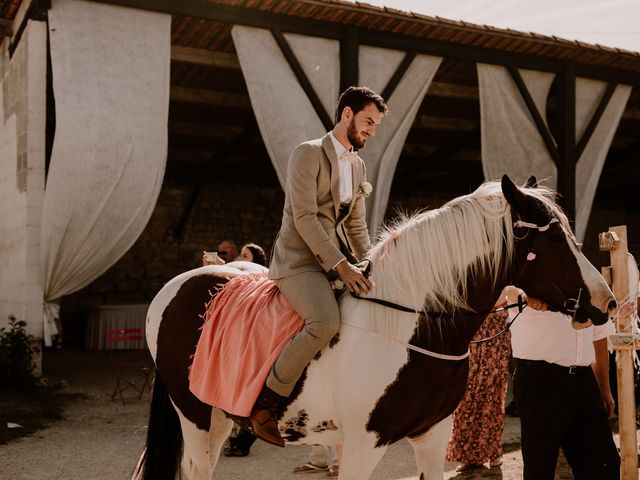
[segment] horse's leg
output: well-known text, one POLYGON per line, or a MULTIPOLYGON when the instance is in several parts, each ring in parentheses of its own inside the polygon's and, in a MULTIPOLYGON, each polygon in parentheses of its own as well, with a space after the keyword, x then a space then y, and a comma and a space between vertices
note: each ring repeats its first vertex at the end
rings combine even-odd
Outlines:
POLYGON ((432 480, 443 479, 445 458, 448 441, 451 433, 452 424, 451 415, 435 425, 429 430, 420 436, 408 439, 413 448, 420 478, 426 480, 432 480))
POLYGON ((233 421, 227 417, 222 411, 214 407, 212 411, 210 432, 209 433, 209 461, 213 472, 218 462, 220 452, 225 441, 228 437, 233 427, 233 421))
POLYGON ((367 480, 383 456, 386 450, 386 446, 376 448, 375 445, 376 440, 375 436, 368 432, 363 431, 356 433, 345 432, 341 462, 339 470, 339 480, 367 480))
POLYGON ((210 432, 205 430, 198 429, 195 424, 191 422, 180 414, 180 419, 183 438, 183 446, 182 471, 188 480, 210 480, 213 475, 214 465, 211 464, 210 457, 210 432))

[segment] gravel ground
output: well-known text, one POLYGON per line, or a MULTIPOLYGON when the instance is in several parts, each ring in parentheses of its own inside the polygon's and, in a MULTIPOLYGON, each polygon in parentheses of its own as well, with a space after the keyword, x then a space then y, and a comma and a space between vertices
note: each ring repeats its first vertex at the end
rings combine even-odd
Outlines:
MULTIPOLYGON (((0 447, 0 478, 4 480, 58 479, 63 480, 119 480, 128 479, 144 445, 149 399, 148 392, 140 401, 132 400, 125 405, 109 400, 114 381, 108 352, 64 349, 44 352, 44 375, 53 382, 63 381, 67 383, 65 390, 73 394, 81 394, 66 407, 63 420, 52 421, 48 428, 0 447)), ((301 480, 301 476, 290 473, 294 467, 305 462, 308 451, 307 446, 289 446, 282 450, 258 441, 247 458, 221 458, 215 478, 225 480, 243 480, 257 478, 264 480, 301 480)), ((503 467, 458 474, 454 473, 456 464, 447 464, 446 479, 492 479, 515 480, 521 478, 522 462, 519 446, 519 420, 508 417, 503 440, 506 450, 503 467)), ((390 447, 372 476, 372 480, 414 479, 416 470, 411 447, 405 440, 390 447)), ((572 479, 566 466, 560 465, 556 480, 572 479)), ((303 477, 312 480, 324 479, 324 474, 314 473, 303 477)))

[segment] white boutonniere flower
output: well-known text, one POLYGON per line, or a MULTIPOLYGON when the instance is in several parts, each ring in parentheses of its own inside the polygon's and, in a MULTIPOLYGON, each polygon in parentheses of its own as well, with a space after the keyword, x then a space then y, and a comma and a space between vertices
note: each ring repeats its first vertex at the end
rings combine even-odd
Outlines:
POLYGON ((359 187, 358 194, 363 196, 365 198, 367 197, 372 193, 373 189, 372 185, 368 182, 362 182, 359 187))

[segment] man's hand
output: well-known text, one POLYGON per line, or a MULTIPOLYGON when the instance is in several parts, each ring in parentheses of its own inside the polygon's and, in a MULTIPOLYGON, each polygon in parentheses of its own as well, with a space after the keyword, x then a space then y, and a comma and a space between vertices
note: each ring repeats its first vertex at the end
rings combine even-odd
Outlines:
POLYGON ((345 260, 342 260, 335 268, 341 279, 349 291, 360 294, 368 294, 372 286, 371 282, 366 278, 364 276, 360 270, 345 260))

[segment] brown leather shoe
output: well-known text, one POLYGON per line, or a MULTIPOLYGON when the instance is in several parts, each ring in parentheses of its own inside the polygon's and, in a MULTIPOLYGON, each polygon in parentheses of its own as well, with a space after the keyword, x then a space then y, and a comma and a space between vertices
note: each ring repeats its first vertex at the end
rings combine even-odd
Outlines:
POLYGON ((279 432, 278 425, 273 413, 270 409, 255 409, 255 407, 248 419, 251 424, 252 432, 259 438, 269 443, 280 447, 284 447, 284 441, 279 432))

